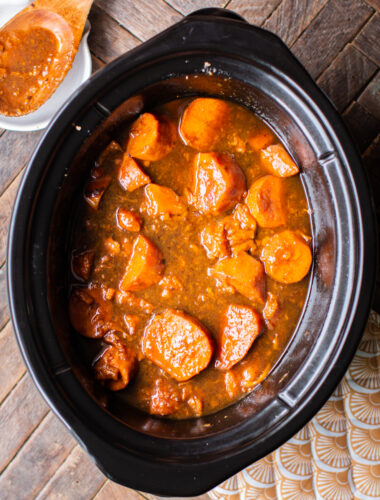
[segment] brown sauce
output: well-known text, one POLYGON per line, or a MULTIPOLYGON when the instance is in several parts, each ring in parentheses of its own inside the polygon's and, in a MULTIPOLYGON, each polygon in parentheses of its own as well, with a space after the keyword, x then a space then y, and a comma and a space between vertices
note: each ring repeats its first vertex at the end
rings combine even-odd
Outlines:
POLYGON ((221 100, 207 103, 184 99, 162 105, 121 132, 101 156, 91 171, 78 212, 72 239, 70 316, 74 329, 98 343, 98 354, 92 366, 94 377, 109 390, 118 390, 118 399, 149 413, 174 418, 186 418, 212 413, 240 399, 264 379, 286 348, 302 311, 308 288, 308 272, 311 262, 311 237, 307 203, 296 165, 271 130, 254 114, 241 106, 221 100), (190 109, 193 103, 206 106, 202 111, 190 109), (185 337, 178 339, 179 330, 186 331, 185 337), (163 191, 160 186, 175 192, 163 191))

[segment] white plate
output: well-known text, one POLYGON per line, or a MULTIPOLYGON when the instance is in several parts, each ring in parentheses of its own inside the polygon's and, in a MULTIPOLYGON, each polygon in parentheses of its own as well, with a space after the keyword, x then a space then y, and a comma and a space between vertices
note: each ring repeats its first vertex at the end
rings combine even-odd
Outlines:
MULTIPOLYGON (((87 21, 80 45, 72 67, 63 81, 49 99, 39 108, 35 111, 27 115, 19 117, 7 117, 0 114, 0 128, 18 131, 33 131, 45 128, 57 111, 61 108, 64 103, 81 84, 90 77, 92 70, 92 62, 87 40, 90 29, 90 23, 87 21)), ((33 0, 0 0, 0 26, 2 26, 18 12, 30 4, 33 0)))

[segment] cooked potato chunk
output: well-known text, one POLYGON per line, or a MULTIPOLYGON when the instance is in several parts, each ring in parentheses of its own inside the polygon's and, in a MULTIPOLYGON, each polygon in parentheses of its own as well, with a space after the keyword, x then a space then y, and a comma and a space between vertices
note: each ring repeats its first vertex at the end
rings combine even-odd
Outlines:
POLYGON ((176 136, 175 126, 167 116, 157 116, 150 113, 144 113, 132 124, 127 145, 127 151, 130 156, 143 160, 152 161, 157 161, 168 155, 172 149, 175 142, 176 136))
POLYGON ((273 144, 261 150, 260 154, 260 158, 262 163, 269 173, 279 177, 289 177, 295 175, 299 173, 299 169, 298 167, 285 149, 281 144, 273 144))
POLYGON ((131 192, 151 182, 149 176, 145 174, 138 164, 132 157, 125 153, 122 160, 118 173, 118 179, 120 184, 124 190, 131 192))
POLYGON ((250 211, 257 221, 260 227, 273 228, 285 224, 287 219, 285 200, 284 181, 274 176, 269 175, 260 178, 252 184, 248 192, 246 199, 246 203, 250 211))
POLYGON ((195 210, 203 214, 220 214, 232 208, 239 202, 243 195, 246 188, 245 177, 243 172, 232 157, 228 154, 212 153, 200 153, 195 156, 194 161, 192 180, 189 197, 190 204, 194 206, 195 210))
POLYGON ((188 105, 183 114, 180 127, 180 133, 185 143, 186 144, 200 151, 212 150, 219 139, 224 125, 228 121, 230 111, 228 103, 222 100, 210 98, 197 98, 188 105))
POLYGON ((256 303, 263 304, 265 299, 265 292, 266 288, 264 267, 260 261, 244 252, 235 256, 219 260, 210 271, 213 276, 230 286, 240 293, 256 303))
POLYGON ((144 211, 150 216, 157 216, 162 219, 166 219, 176 215, 180 215, 184 213, 186 209, 184 202, 181 199, 171 188, 155 184, 149 184, 144 191, 144 197, 141 208, 144 211))
POLYGON ((160 250, 146 237, 140 234, 136 239, 133 246, 132 254, 123 277, 119 285, 120 290, 127 292, 128 291, 136 291, 145 289, 154 284, 159 282, 163 274, 164 270, 163 256, 160 250))
POLYGON ((168 309, 161 314, 156 314, 145 330, 143 340, 142 347, 144 355, 161 368, 167 372, 178 381, 186 381, 196 375, 207 367, 211 359, 213 352, 213 346, 211 336, 203 326, 195 319, 181 311, 168 309))
POLYGON ((293 231, 287 230, 276 234, 268 240, 261 252, 261 259, 264 263, 267 274, 277 281, 286 284, 299 282, 306 276, 309 271, 312 261, 312 256, 311 251, 307 243, 293 231))
POLYGON ((261 332, 263 325, 261 316, 252 308, 244 305, 230 304, 222 314, 221 323, 221 337, 215 363, 215 367, 222 370, 228 370, 246 356, 254 341, 261 332))

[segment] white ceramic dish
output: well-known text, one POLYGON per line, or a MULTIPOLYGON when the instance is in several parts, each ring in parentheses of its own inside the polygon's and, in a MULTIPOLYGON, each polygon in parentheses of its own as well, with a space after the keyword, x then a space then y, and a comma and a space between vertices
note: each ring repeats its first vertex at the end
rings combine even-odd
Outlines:
MULTIPOLYGON (((88 79, 92 71, 92 62, 87 40, 90 29, 90 23, 87 21, 79 48, 71 69, 63 81, 51 97, 37 110, 27 115, 19 117, 7 117, 0 114, 0 128, 18 131, 33 131, 45 128, 49 123, 57 111, 61 108, 63 104, 71 95, 84 81, 88 79)), ((0 0, 0 26, 3 25, 16 14, 32 2, 31 0, 0 0)))

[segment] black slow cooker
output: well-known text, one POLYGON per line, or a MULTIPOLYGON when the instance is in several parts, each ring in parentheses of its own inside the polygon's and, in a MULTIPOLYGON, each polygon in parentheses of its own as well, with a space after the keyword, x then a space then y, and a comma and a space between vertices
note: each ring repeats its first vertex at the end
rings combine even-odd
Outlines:
POLYGON ((275 35, 249 24, 232 12, 216 9, 205 9, 197 12, 103 68, 79 89, 58 113, 41 140, 25 172, 14 207, 8 246, 8 285, 11 316, 20 349, 33 379, 49 405, 109 478, 132 488, 160 495, 188 496, 201 494, 282 444, 304 426, 328 398, 339 382, 354 354, 367 320, 375 277, 375 222, 367 184, 358 155, 336 110, 287 48, 275 35), (309 204, 313 238, 314 262, 307 301, 292 339, 283 355, 266 379, 241 401, 210 416, 180 421, 172 421, 149 416, 134 409, 105 405, 102 395, 98 394, 85 370, 81 350, 68 322, 66 281, 67 240, 79 191, 91 163, 120 124, 159 103, 190 95, 209 95, 230 99, 252 109, 274 129, 302 167, 301 177, 309 204))

